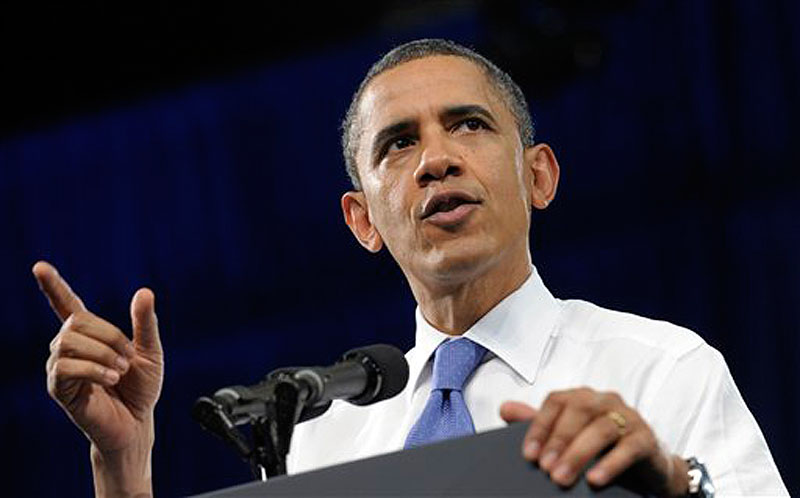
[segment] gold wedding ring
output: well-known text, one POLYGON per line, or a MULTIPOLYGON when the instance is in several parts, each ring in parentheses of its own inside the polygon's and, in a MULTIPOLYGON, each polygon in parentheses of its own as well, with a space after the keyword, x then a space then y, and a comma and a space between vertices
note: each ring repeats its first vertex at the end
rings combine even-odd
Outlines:
POLYGON ((619 438, 623 437, 627 432, 627 421, 623 415, 616 411, 611 411, 607 412, 607 416, 612 420, 617 427, 619 438))

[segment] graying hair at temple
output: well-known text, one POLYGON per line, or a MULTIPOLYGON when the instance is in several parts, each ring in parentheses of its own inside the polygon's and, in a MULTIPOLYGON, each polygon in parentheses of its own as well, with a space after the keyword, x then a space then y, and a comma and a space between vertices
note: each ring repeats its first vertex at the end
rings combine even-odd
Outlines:
POLYGON ((406 43, 393 49, 372 65, 354 95, 341 126, 342 132, 342 147, 347 172, 354 190, 361 190, 361 184, 357 169, 356 158, 361 131, 358 119, 358 109, 362 95, 369 83, 380 74, 406 62, 431 56, 444 55, 463 57, 477 64, 484 72, 503 98, 515 120, 521 142, 525 148, 534 144, 534 127, 524 95, 519 87, 508 74, 484 57, 473 50, 448 40, 438 39, 423 39, 406 43))

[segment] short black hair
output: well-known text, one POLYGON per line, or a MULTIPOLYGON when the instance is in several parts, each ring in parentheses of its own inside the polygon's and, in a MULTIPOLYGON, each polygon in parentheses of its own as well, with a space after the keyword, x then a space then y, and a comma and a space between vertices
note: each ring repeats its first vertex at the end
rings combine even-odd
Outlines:
POLYGON ((455 56, 464 58, 474 63, 483 70, 489 80, 499 91, 515 120, 521 142, 525 148, 534 144, 534 126, 525 97, 521 90, 508 74, 499 68, 493 63, 475 51, 452 41, 441 39, 420 39, 397 46, 371 66, 354 95, 341 126, 342 130, 342 147, 347 172, 354 190, 362 190, 356 163, 356 154, 361 130, 358 122, 358 110, 363 93, 370 82, 381 73, 410 61, 432 56, 455 56))

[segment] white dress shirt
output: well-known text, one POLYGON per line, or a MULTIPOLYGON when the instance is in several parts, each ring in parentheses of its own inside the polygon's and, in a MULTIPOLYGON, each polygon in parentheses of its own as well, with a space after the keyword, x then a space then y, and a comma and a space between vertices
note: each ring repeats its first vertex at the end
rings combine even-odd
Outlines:
MULTIPOLYGON (((695 456, 705 463, 719 496, 788 495, 759 427, 739 393, 721 354, 690 330, 669 323, 605 309, 581 300, 558 300, 550 294, 534 267, 526 282, 473 325, 464 335, 490 351, 464 387, 464 397, 478 432, 505 426, 498 409, 505 400, 520 400, 538 408, 551 391, 587 386, 598 391, 615 391, 650 424, 655 434, 670 452, 686 457, 695 456)), ((432 353, 441 342, 450 338, 427 323, 417 307, 415 345, 406 355, 411 372, 407 386, 398 396, 364 408, 336 400, 323 416, 296 426, 288 461, 289 472, 295 473, 403 449, 405 438, 426 404, 430 390, 432 353)))

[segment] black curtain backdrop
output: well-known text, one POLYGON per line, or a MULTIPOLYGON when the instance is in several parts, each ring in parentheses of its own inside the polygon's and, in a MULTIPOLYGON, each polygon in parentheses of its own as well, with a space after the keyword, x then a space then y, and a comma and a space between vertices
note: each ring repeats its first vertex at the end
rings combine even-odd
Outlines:
POLYGON ((474 46, 500 62, 523 84, 536 119, 537 139, 552 144, 563 170, 557 201, 544 212, 534 213, 531 243, 534 262, 555 295, 667 320, 693 329, 724 354, 742 394, 760 424, 790 492, 799 495, 800 343, 800 222, 797 136, 800 108, 800 3, 741 0, 734 2, 644 2, 591 18, 590 28, 579 32, 572 67, 541 56, 536 47, 560 41, 557 29, 532 38, 528 28, 550 13, 520 7, 512 17, 495 7, 462 8, 421 22, 373 29, 357 38, 306 51, 303 55, 207 78, 95 112, 73 114, 47 126, 8 135, 0 141, 0 221, 2 225, 0 315, 4 356, 2 434, 6 455, 5 495, 87 496, 91 489, 87 442, 46 395, 44 368, 49 343, 59 327, 29 272, 38 258, 53 261, 94 312, 129 330, 129 300, 139 285, 154 288, 166 357, 166 382, 157 410, 157 441, 154 457, 155 490, 161 496, 186 495, 250 480, 249 471, 226 446, 198 428, 188 415, 193 399, 228 384, 250 383, 277 366, 330 363, 349 347, 382 341, 409 348, 413 339, 413 301, 403 277, 387 253, 372 256, 358 246, 342 221, 338 198, 348 187, 340 156, 338 126, 351 95, 370 63, 393 44, 419 37, 447 37, 474 46))

